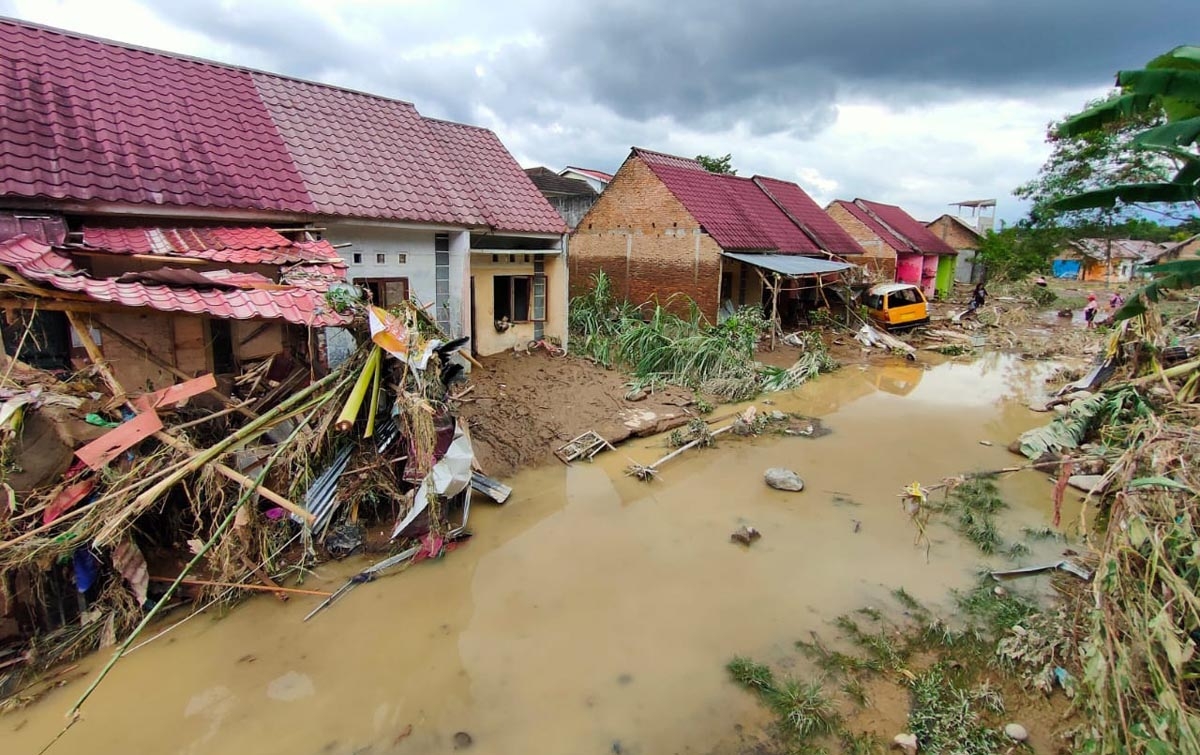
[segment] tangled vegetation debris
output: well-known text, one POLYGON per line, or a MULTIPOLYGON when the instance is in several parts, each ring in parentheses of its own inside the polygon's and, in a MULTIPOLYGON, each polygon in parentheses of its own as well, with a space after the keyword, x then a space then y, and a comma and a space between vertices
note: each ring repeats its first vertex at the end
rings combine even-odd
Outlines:
MULTIPOLYGON (((30 694, 14 694, 50 666, 127 638, 123 649, 183 585, 197 602, 235 601, 248 580, 284 599, 295 592, 279 584, 324 557, 340 557, 364 547, 361 522, 399 522, 393 544, 375 544, 373 548, 412 548, 415 541, 444 543, 454 493, 417 495, 455 435, 456 422, 446 386, 458 374, 447 362, 460 343, 428 340, 426 318, 419 307, 407 303, 394 312, 376 312, 392 340, 384 339, 387 352, 411 354, 412 358, 384 358, 384 349, 369 340, 349 359, 323 377, 310 378, 307 364, 272 380, 271 358, 245 366, 229 397, 211 389, 223 411, 202 399, 212 375, 141 396, 129 396, 92 348, 92 365, 80 374, 59 377, 7 358, 0 388, 6 431, 2 435, 5 498, 0 507, 0 690, 12 706, 29 702, 30 694), (23 437, 19 419, 72 429, 56 438, 53 455, 62 457, 62 467, 42 465, 39 436, 23 437), (120 437, 119 452, 91 453, 95 443, 115 445, 120 437), (139 436, 130 429, 148 417, 154 421, 139 436)), ((86 346, 91 343, 81 319, 76 329, 86 346)))
POLYGON ((788 369, 761 366, 755 360, 755 352, 760 340, 773 326, 757 306, 742 307, 714 325, 703 316, 693 300, 675 296, 665 304, 656 301, 637 307, 615 298, 609 277, 602 271, 593 276, 591 290, 571 301, 570 324, 574 351, 607 367, 621 366, 631 371, 635 390, 663 383, 693 388, 726 403, 748 400, 762 391, 787 390, 837 366, 817 334, 806 334, 804 353, 794 366, 788 369), (674 313, 679 310, 686 311, 685 317, 674 313))

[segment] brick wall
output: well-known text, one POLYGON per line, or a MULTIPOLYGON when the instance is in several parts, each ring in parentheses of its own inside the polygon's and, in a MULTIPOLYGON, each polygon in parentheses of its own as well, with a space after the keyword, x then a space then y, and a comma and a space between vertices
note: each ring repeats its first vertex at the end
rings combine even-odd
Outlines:
POLYGON ((581 221, 569 241, 571 294, 577 295, 589 289, 591 276, 602 269, 612 280, 615 295, 639 304, 656 298, 665 304, 673 294, 681 293, 695 299, 706 316, 716 319, 721 267, 721 249, 666 187, 638 157, 626 161, 594 206, 581 221))
POLYGON ((827 214, 832 218, 853 238, 862 246, 869 256, 893 259, 893 269, 896 256, 896 251, 877 236, 875 232, 838 203, 830 203, 826 210, 827 214))
POLYGON ((979 238, 956 220, 944 215, 928 225, 929 230, 956 250, 978 250, 979 238))

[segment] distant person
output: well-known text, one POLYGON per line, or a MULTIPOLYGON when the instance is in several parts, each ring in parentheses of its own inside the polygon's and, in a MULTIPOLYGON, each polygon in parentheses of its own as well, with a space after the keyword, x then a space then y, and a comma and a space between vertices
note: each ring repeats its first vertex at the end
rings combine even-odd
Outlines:
POLYGON ((1109 309, 1114 312, 1118 309, 1125 303, 1125 300, 1119 289, 1112 294, 1112 296, 1109 301, 1109 309))
POLYGON ((976 284, 971 296, 970 311, 974 311, 983 306, 986 300, 987 294, 983 281, 976 284))
POLYGON ((1087 303, 1084 309, 1084 314, 1086 323, 1086 327, 1090 329, 1095 327, 1095 320, 1098 308, 1096 296, 1094 293, 1089 293, 1087 303))

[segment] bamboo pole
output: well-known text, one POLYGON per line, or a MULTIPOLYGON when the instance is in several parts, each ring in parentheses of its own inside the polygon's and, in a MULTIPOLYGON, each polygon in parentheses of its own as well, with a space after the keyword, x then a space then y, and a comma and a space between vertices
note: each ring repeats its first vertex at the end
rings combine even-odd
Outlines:
MULTIPOLYGON (((261 416, 236 432, 209 448, 199 451, 185 464, 151 488, 141 493, 131 505, 142 510, 188 475, 213 462, 222 454, 253 435, 259 430, 270 425, 275 420, 319 390, 336 381, 341 375, 335 371, 290 397, 270 412, 261 416)), ((249 493, 264 491, 261 486, 262 474, 255 480, 251 480, 218 462, 213 468, 242 485, 245 479, 255 486, 249 493)), ((97 544, 102 545, 115 535, 115 528, 110 526, 101 531, 94 539, 97 544)), ((319 401, 316 406, 323 405, 329 396, 325 400, 319 401)), ((305 518, 311 523, 313 517, 309 515, 305 518)), ((286 442, 279 446, 280 450, 286 447, 286 442)), ((297 434, 294 430, 288 442, 297 434)))
MULTIPOLYGON (((275 592, 291 594, 327 597, 331 596, 333 592, 274 586, 261 585, 233 582, 225 582, 191 579, 183 579, 178 582, 182 585, 242 589, 252 591, 275 592)), ((151 576, 149 580, 159 582, 174 582, 176 578, 151 576)))
MULTIPOLYGON (((101 683, 139 634, 153 619, 174 594, 185 577, 202 559, 234 522, 238 511, 250 498, 253 488, 247 488, 229 511, 208 540, 185 566, 158 601, 144 617, 120 646, 105 666, 67 713, 69 719, 68 728, 78 719, 80 708, 101 683)), ((269 458, 254 482, 261 483, 266 477, 273 465, 299 434, 319 409, 319 405, 313 409, 303 422, 299 423, 289 436, 269 458)))

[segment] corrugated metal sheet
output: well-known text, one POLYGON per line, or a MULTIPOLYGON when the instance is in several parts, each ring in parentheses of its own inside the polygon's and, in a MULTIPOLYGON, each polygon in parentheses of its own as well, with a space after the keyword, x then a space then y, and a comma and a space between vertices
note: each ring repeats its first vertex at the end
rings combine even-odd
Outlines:
POLYGON ((797 184, 772 178, 756 176, 754 181, 799 222, 804 226, 805 230, 817 237, 818 244, 826 251, 841 255, 861 255, 866 254, 865 250, 805 192, 797 184))
POLYGON ((854 267, 850 264, 823 259, 796 255, 764 254, 744 254, 727 252, 722 256, 787 276, 797 276, 818 275, 842 271, 854 267))
MULTIPOLYGON (((760 184, 760 178, 746 178, 708 172, 695 160, 635 148, 633 155, 641 159, 663 183, 712 238, 725 250, 748 250, 796 254, 817 254, 824 250, 791 219, 781 206, 760 184)), ((788 186, 787 196, 802 214, 806 212, 798 197, 808 197, 799 186, 770 178, 776 191, 788 186)))

